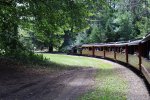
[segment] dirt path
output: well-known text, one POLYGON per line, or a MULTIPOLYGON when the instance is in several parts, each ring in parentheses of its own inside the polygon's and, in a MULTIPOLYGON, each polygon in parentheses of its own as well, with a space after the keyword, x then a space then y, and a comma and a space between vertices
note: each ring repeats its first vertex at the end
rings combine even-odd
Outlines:
POLYGON ((127 99, 130 100, 150 100, 150 98, 149 94, 148 89, 147 89, 143 79, 138 76, 132 71, 127 68, 115 63, 113 63, 113 64, 116 69, 116 73, 121 77, 125 79, 128 83, 128 90, 127 99))
POLYGON ((49 75, 43 75, 45 76, 38 75, 40 76, 29 75, 23 76, 26 74, 17 73, 13 75, 12 73, 7 73, 7 75, 3 73, 4 76, 2 77, 1 75, 0 80, 0 100, 2 99, 3 100, 71 100, 76 99, 76 97, 90 89, 91 89, 91 86, 94 85, 94 81, 93 74, 97 73, 95 72, 96 70, 92 68, 88 68, 86 69, 77 69, 65 71, 63 71, 60 73, 49 75), (17 75, 20 74, 19 76, 17 75))
MULTIPOLYGON (((94 81, 94 76, 96 73, 96 69, 92 68, 79 68, 81 69, 64 70, 60 72, 51 72, 51 74, 41 74, 40 70, 38 75, 36 71, 34 74, 32 70, 23 72, 8 72, 6 71, 0 72, 0 100, 76 100, 78 96, 79 96, 84 93, 93 88, 95 82, 94 81)), ((118 64, 103 60, 114 65, 114 69, 119 76, 123 78, 127 81, 129 85, 128 90, 128 100, 150 100, 149 95, 149 94, 142 79, 138 77, 138 76, 128 69, 118 64)))
POLYGON ((119 64, 105 60, 104 60, 105 62, 110 63, 113 65, 114 69, 118 76, 119 76, 125 80, 127 81, 128 85, 127 99, 130 100, 150 100, 150 96, 147 88, 145 84, 143 79, 139 77, 139 76, 129 69, 119 64))

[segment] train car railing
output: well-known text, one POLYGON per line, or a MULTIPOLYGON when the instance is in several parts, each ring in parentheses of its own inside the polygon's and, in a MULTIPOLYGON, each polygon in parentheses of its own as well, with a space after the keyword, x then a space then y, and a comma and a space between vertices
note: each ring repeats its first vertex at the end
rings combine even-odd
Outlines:
POLYGON ((109 58, 114 59, 114 51, 105 51, 105 57, 109 58))
POLYGON ((116 53, 116 60, 121 61, 126 63, 126 54, 124 53, 116 53))

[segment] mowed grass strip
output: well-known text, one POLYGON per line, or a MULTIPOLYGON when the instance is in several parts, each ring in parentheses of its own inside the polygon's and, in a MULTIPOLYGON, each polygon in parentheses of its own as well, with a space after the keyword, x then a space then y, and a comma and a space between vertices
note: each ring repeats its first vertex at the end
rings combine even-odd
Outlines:
POLYGON ((105 69, 112 68, 111 64, 104 62, 103 60, 89 57, 75 56, 68 55, 58 54, 43 54, 43 56, 49 59, 49 60, 58 64, 60 64, 72 66, 87 67, 102 68, 107 68, 105 69))
POLYGON ((126 100, 127 98, 127 82, 125 81, 120 77, 116 74, 114 73, 116 72, 112 70, 114 69, 107 70, 102 68, 102 69, 97 72, 96 79, 96 85, 94 90, 90 91, 85 94, 84 94, 78 99, 81 100, 126 100))
POLYGON ((75 66, 84 67, 90 67, 97 68, 97 72, 95 76, 95 84, 94 89, 84 94, 79 97, 79 100, 125 100, 127 99, 126 94, 127 96, 127 82, 119 76, 116 74, 115 69, 111 63, 108 63, 103 60, 95 58, 86 57, 78 56, 74 56, 59 54, 43 54, 43 56, 47 58, 51 61, 59 64, 68 65, 71 67, 75 66))

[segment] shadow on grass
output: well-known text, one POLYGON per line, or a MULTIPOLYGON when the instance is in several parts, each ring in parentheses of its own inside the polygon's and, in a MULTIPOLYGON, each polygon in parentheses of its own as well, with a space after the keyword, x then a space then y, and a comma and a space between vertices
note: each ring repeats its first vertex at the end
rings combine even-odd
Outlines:
POLYGON ((38 59, 40 58, 32 59, 31 58, 29 59, 25 58, 25 60, 23 57, 19 58, 3 57, 0 57, 0 72, 5 71, 15 72, 20 71, 20 72, 26 70, 27 68, 42 69, 48 69, 46 68, 51 69, 66 70, 79 69, 86 68, 83 66, 69 65, 61 64, 54 62, 50 61, 50 59, 44 59, 42 58, 38 59))
MULTIPOLYGON (((30 75, 26 74, 18 73, 14 72, 17 70, 13 69, 15 70, 13 71, 7 75, 9 73, 1 74, 0 73, 1 77, 0 80, 3 80, 5 83, 4 88, 9 88, 9 85, 10 84, 15 84, 16 87, 13 87, 13 89, 9 91, 8 92, 9 89, 6 92, 5 91, 1 92, 3 93, 2 96, 7 98, 8 97, 14 98, 13 96, 17 94, 20 94, 15 98, 21 99, 25 99, 25 95, 28 95, 28 93, 32 93, 36 95, 30 95, 31 99, 31 100, 35 100, 31 98, 34 98, 43 97, 43 99, 45 98, 54 97, 54 98, 59 96, 57 95, 61 93, 60 89, 61 90, 63 90, 66 85, 66 84, 63 83, 64 80, 69 80, 65 83, 69 84, 69 89, 66 96, 71 99, 73 97, 71 96, 77 95, 76 92, 76 90, 79 92, 85 93, 84 88, 87 88, 87 83, 86 83, 89 77, 88 77, 85 76, 82 81, 84 82, 80 82, 81 81, 81 77, 75 77, 78 75, 78 71, 71 72, 71 73, 59 76, 53 79, 49 79, 42 78, 42 82, 40 77, 42 77, 42 75, 40 76, 34 75, 34 77, 30 77, 30 75), (5 78, 1 76, 6 75, 5 78), (42 93, 47 93, 44 95, 40 93, 42 93), (80 83, 78 84, 74 84, 78 82, 80 83), (18 90, 18 87, 22 87, 20 88, 18 90), (32 90, 33 87, 37 87, 33 89, 32 90), (53 90, 53 91, 50 90, 54 89, 53 90), (27 80, 29 79, 30 81, 27 80), (39 83, 41 82, 42 84, 39 83), (11 92, 14 91, 16 92, 11 92), (74 91, 75 91, 75 92, 71 92, 74 91), (35 90, 36 88, 36 92, 35 90)), ((97 73, 96 78, 97 76, 100 83, 100 87, 94 91, 92 91, 92 96, 90 92, 87 97, 91 99, 82 99, 85 100, 93 100, 93 98, 97 98, 97 97, 99 98, 94 100, 100 100, 99 97, 105 100, 110 99, 114 100, 118 99, 118 97, 122 99, 125 93, 120 90, 118 90, 117 86, 119 87, 121 87, 114 82, 119 81, 114 76, 118 75, 115 73, 114 72, 115 69, 106 69, 100 68, 102 69, 97 69, 97 73), (117 89, 117 90, 115 89, 116 87, 117 89)), ((48 62, 50 63, 46 65, 48 66, 38 66, 40 65, 34 66, 28 66, 24 68, 39 68, 44 69, 42 68, 64 69, 68 70, 73 69, 85 69, 90 67, 76 66, 72 66, 59 64, 52 62, 48 62)), ((82 70, 82 71, 79 73, 84 75, 83 76, 86 74, 88 76, 88 73, 87 72, 82 70)), ((40 98, 41 100, 42 100, 42 98, 40 98)), ((9 65, 8 68, 10 67, 9 65)), ((16 68, 18 67, 17 65, 16 68)), ((66 99, 61 99, 64 100, 66 99)))

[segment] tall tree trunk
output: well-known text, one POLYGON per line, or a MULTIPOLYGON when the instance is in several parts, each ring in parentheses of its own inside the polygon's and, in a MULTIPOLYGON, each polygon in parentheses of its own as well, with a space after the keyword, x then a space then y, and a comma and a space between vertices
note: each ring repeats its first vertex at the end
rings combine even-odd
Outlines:
POLYGON ((53 52, 53 45, 50 41, 49 46, 49 51, 50 53, 53 52))
POLYGON ((62 49, 67 46, 71 44, 72 43, 70 43, 72 38, 69 30, 63 32, 66 34, 63 36, 64 40, 64 41, 61 47, 59 48, 62 49))

